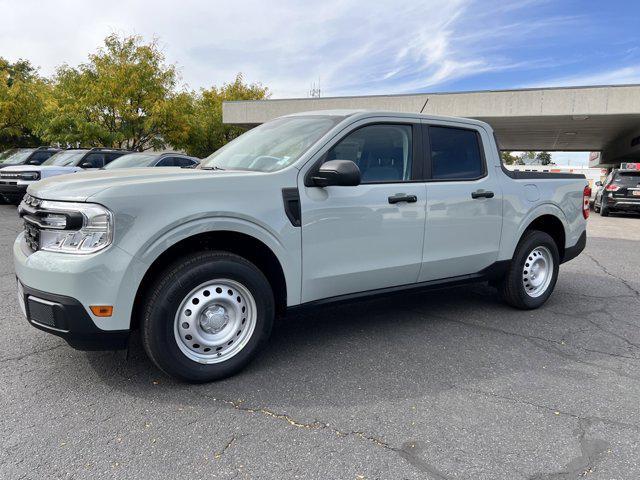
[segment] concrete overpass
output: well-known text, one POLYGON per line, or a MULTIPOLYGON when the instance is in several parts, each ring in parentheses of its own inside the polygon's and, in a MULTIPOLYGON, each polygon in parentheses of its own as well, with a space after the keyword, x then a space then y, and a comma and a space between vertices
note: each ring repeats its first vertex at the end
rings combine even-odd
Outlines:
POLYGON ((450 93, 427 93, 421 94, 315 98, 228 102, 223 103, 223 123, 254 126, 276 117, 302 111, 330 109, 367 109, 409 112, 477 118, 492 125, 504 150, 589 151, 602 152, 592 166, 616 165, 623 161, 640 161, 640 85, 550 88, 450 93))

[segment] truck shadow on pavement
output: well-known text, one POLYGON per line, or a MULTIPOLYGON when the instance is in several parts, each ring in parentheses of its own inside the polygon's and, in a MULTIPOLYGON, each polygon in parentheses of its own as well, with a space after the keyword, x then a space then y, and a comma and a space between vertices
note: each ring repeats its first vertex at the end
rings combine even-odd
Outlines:
MULTIPOLYGON (((127 358, 124 353, 87 353, 87 360, 95 372, 107 384, 133 395, 151 395, 159 399, 157 390, 163 390, 171 402, 172 392, 184 402, 203 402, 202 392, 215 392, 214 397, 230 401, 273 402, 277 405, 350 405, 385 400, 404 400, 451 389, 519 374, 552 363, 556 366, 590 361, 591 357, 611 356, 637 358, 625 342, 610 335, 602 335, 602 326, 589 318, 589 307, 597 317, 612 302, 622 297, 634 297, 631 291, 604 291, 602 297, 587 298, 580 292, 584 275, 565 271, 554 295, 542 309, 523 312, 507 307, 500 302, 494 289, 481 284, 423 293, 400 294, 391 297, 337 306, 326 306, 306 314, 292 315, 277 321, 271 339, 261 354, 241 373, 225 380, 205 385, 189 385, 174 381, 155 368, 147 358, 137 337, 133 336, 127 358), (183 396, 193 390, 194 396, 183 396), (600 336, 594 341, 594 332, 600 336)), ((568 370, 561 373, 577 382, 587 380, 589 376, 579 371, 568 370)), ((635 375, 624 365, 608 367, 625 375, 635 375)))

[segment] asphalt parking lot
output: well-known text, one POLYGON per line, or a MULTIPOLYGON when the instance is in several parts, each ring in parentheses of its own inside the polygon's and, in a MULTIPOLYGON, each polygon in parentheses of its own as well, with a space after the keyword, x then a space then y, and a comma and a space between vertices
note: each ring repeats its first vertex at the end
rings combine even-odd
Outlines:
POLYGON ((640 474, 640 217, 602 217, 591 214, 588 247, 579 258, 563 266, 555 293, 543 308, 529 312, 515 311, 499 302, 493 289, 480 285, 333 307, 279 321, 267 350, 244 373, 219 383, 197 386, 180 384, 160 374, 147 359, 135 338, 128 352, 76 352, 59 339, 29 327, 18 311, 10 247, 20 227, 14 207, 1 205, 0 218, 0 479, 82 478, 429 479, 632 479, 640 474))

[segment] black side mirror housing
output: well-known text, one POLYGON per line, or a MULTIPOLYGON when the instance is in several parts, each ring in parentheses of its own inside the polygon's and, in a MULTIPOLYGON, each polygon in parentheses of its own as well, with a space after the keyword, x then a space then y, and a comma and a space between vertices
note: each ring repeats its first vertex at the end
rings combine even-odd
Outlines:
POLYGON ((314 185, 319 187, 336 186, 358 186, 361 182, 361 174, 358 166, 353 161, 347 160, 331 160, 322 164, 316 174, 312 178, 314 185))

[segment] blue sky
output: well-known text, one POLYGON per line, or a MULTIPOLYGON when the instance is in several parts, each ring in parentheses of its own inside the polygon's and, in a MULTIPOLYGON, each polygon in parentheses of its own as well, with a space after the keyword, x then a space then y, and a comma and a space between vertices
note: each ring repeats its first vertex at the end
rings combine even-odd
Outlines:
POLYGON ((271 89, 273 98, 306 97, 311 84, 320 82, 323 96, 482 90, 553 86, 640 83, 640 1, 550 0, 408 0, 324 0, 318 3, 299 0, 180 0, 115 0, 107 1, 62 0, 55 2, 0 0, 4 23, 0 33, 0 55, 10 59, 27 58, 40 67, 43 74, 51 74, 57 65, 81 63, 109 33, 139 34, 147 39, 157 38, 166 51, 168 61, 178 65, 184 86, 196 89, 231 80, 237 72, 243 72, 248 81, 259 81, 271 89))

